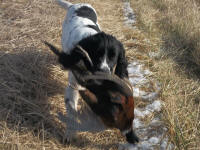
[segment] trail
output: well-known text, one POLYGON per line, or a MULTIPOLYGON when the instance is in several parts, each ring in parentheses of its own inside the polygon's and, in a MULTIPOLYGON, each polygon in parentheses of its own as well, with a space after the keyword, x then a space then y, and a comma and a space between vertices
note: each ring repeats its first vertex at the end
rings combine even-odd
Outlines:
MULTIPOLYGON (((129 77, 130 77, 130 81, 133 87, 133 95, 143 103, 142 107, 136 107, 134 111, 135 117, 133 124, 136 133, 140 139, 140 143, 135 145, 125 144, 121 144, 119 148, 121 150, 125 149, 138 150, 142 149, 143 150, 156 150, 154 149, 163 150, 169 150, 173 149, 173 144, 169 143, 169 139, 167 135, 167 129, 164 124, 161 118, 163 117, 161 111, 164 104, 159 98, 160 86, 158 82, 150 77, 152 73, 150 70, 146 69, 143 64, 136 60, 130 63, 128 67, 129 77), (148 87, 144 91, 144 87, 148 87)), ((134 12, 131 7, 129 1, 123 2, 124 6, 123 8, 124 12, 124 22, 128 28, 132 28, 133 30, 138 27, 135 26, 136 18, 134 12)))

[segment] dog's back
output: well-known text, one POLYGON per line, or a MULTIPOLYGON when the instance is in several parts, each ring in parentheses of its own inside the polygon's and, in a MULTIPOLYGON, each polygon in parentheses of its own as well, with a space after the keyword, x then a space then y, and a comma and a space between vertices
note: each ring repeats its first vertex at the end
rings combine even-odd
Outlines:
POLYGON ((74 17, 79 16, 77 17, 82 17, 84 19, 88 19, 92 21, 96 24, 97 22, 97 15, 95 10, 90 4, 84 3, 73 4, 64 0, 56 0, 57 4, 64 8, 64 9, 68 11, 68 13, 67 17, 69 18, 73 16, 74 17))
POLYGON ((83 3, 73 4, 64 0, 56 0, 58 4, 66 10, 67 10, 67 14, 63 23, 62 32, 62 47, 64 52, 66 53, 70 53, 70 52, 76 45, 79 42, 83 39, 87 37, 95 34, 101 31, 97 21, 97 15, 95 9, 89 4, 83 3))

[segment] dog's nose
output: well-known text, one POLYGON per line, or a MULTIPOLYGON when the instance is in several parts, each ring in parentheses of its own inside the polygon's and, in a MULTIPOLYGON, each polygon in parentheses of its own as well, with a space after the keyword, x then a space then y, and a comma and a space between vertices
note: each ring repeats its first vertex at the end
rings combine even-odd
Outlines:
POLYGON ((110 72, 110 68, 106 67, 104 67, 100 70, 106 73, 110 73, 108 74, 112 73, 110 72))
POLYGON ((106 73, 110 73, 111 71, 106 59, 106 57, 102 62, 99 68, 100 70, 101 71, 106 73))

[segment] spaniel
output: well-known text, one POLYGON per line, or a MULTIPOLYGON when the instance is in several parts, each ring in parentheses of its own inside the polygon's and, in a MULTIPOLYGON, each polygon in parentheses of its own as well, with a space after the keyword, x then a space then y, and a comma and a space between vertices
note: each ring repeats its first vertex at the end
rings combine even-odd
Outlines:
MULTIPOLYGON (((81 59, 82 59, 80 55, 76 50, 78 45, 82 47, 89 55, 93 63, 93 67, 87 66, 89 68, 94 71, 99 71, 106 72, 110 74, 112 73, 116 74, 119 78, 128 78, 127 63, 125 56, 125 51, 121 42, 111 35, 105 33, 101 31, 100 27, 97 20, 97 14, 95 10, 91 5, 83 3, 76 4, 72 4, 69 2, 62 0, 57 0, 57 3, 65 9, 67 10, 67 14, 64 20, 62 28, 62 49, 66 56, 64 59, 60 59, 60 63, 66 68, 69 68, 76 63, 81 59)), ((70 104, 73 109, 77 110, 77 106, 79 95, 77 89, 81 88, 74 77, 73 73, 69 71, 68 79, 69 84, 66 89, 66 94, 65 98, 66 102, 70 104)))
MULTIPOLYGON (((85 87, 81 86, 78 82, 76 77, 72 70, 75 65, 81 60, 85 60, 84 62, 89 72, 102 72, 108 74, 114 74, 121 79, 128 79, 127 62, 125 55, 125 51, 123 46, 121 42, 117 40, 114 36, 104 33, 101 29, 98 23, 97 18, 97 14, 94 8, 90 5, 85 3, 73 4, 69 2, 62 0, 56 0, 58 4, 67 10, 67 14, 64 20, 62 28, 62 52, 58 53, 57 49, 52 45, 46 42, 45 44, 49 46, 51 50, 59 56, 59 62, 63 65, 65 69, 69 69, 68 81, 68 85, 66 89, 65 100, 67 114, 74 114, 76 115, 79 96, 79 91, 85 89, 85 87), (82 57, 88 55, 88 57, 82 57), (85 53, 84 55, 81 53, 85 53)), ((130 132, 128 130, 123 132, 129 136, 130 132)), ((73 133, 68 134, 69 138, 73 133)), ((103 87, 102 85, 97 87, 103 87)))

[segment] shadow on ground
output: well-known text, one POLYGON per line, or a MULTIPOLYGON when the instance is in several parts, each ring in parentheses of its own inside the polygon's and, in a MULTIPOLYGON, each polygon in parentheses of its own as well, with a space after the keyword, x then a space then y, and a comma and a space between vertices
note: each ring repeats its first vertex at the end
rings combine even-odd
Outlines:
MULTIPOLYGON (((14 52, 6 52, 2 50, 0 52, 0 93, 1 97, 0 104, 0 125, 2 122, 6 122, 6 126, 1 127, 3 131, 5 127, 14 132, 18 131, 19 135, 31 131, 37 137, 42 141, 48 140, 53 138, 60 144, 65 147, 62 143, 64 131, 64 126, 60 121, 60 124, 56 116, 64 107, 64 103, 63 96, 66 82, 62 81, 67 77, 63 77, 63 72, 58 65, 56 57, 47 53, 47 52, 37 50, 36 48, 27 48, 24 50, 17 50, 14 52)), ((106 149, 110 147, 116 146, 118 144, 100 144, 94 143, 86 136, 82 136, 84 137, 77 141, 73 142, 70 146, 77 148, 89 147, 94 148, 106 149)))
POLYGON ((23 51, 19 50, 15 52, 7 53, 1 51, 0 56, 0 69, 1 67, 0 76, 0 93, 1 97, 0 106, 1 113, 0 117, 0 121, 6 121, 9 128, 14 130, 14 129, 20 132, 25 129, 29 129, 40 135, 40 130, 44 129, 46 134, 49 136, 55 136, 55 133, 61 133, 61 128, 58 127, 50 113, 51 107, 55 107, 56 110, 56 106, 51 106, 49 97, 64 93, 63 92, 64 85, 57 80, 53 78, 52 74, 53 68, 56 64, 56 59, 47 53, 41 52, 33 48, 29 48, 23 51))

